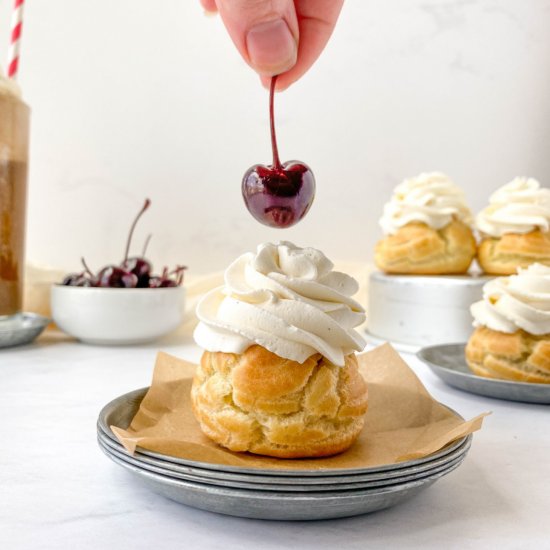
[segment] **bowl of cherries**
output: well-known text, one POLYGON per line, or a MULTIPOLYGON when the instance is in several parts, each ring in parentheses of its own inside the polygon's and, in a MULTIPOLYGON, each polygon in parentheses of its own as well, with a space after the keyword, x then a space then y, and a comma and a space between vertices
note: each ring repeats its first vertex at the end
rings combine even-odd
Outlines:
POLYGON ((182 323, 184 308, 184 289, 182 285, 185 267, 178 265, 174 269, 164 268, 160 274, 155 274, 151 263, 145 257, 149 236, 140 256, 130 256, 129 252, 135 226, 142 215, 150 206, 150 200, 146 199, 142 208, 132 223, 126 245, 124 259, 118 264, 107 265, 94 273, 82 257, 83 270, 66 276, 61 283, 53 285, 51 297, 52 317, 59 328, 68 334, 86 343, 105 345, 127 345, 152 341, 176 329, 182 323))

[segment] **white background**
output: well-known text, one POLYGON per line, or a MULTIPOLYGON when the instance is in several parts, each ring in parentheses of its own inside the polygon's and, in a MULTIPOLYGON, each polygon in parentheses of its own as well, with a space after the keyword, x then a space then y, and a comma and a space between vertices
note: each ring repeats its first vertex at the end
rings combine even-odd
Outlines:
MULTIPOLYGON (((26 2, 20 82, 33 111, 28 236, 28 261, 75 270, 82 254, 94 268, 120 259, 129 223, 147 195, 154 203, 137 232, 136 252, 148 231, 154 233, 149 253, 155 264, 185 262, 196 273, 223 268, 232 258, 262 241, 284 239, 321 248, 334 259, 370 261, 374 243, 380 235, 377 220, 393 186, 406 176, 433 169, 445 171, 464 188, 474 211, 482 208, 492 190, 518 175, 533 175, 547 185, 550 180, 550 0, 348 0, 330 44, 314 68, 297 84, 276 99, 281 158, 305 160, 314 170, 318 185, 317 199, 308 217, 295 228, 282 231, 262 227, 245 211, 240 194, 241 175, 251 164, 270 161, 266 92, 253 72, 241 60, 218 19, 205 17, 197 0, 52 0, 26 2)), ((5 61, 12 0, 0 0, 0 54, 5 61)))

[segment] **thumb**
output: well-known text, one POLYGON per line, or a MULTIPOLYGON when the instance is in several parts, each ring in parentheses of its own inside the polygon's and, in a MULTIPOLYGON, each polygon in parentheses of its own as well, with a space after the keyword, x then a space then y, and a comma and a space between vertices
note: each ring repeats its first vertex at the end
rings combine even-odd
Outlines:
POLYGON ((292 68, 296 64, 299 36, 298 23, 293 0, 216 0, 218 10, 232 40, 247 63, 257 72, 261 75, 270 76, 282 73, 292 68))

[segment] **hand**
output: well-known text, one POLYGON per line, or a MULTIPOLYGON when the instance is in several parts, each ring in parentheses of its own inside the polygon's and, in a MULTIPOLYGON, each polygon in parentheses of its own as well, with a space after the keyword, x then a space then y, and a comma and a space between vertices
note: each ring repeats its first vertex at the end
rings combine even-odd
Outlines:
POLYGON ((200 0, 205 10, 212 12, 218 11, 234 43, 244 59, 261 77, 263 85, 268 87, 271 75, 281 75, 277 81, 277 90, 283 90, 301 77, 313 64, 322 52, 332 33, 343 4, 343 0, 200 0))

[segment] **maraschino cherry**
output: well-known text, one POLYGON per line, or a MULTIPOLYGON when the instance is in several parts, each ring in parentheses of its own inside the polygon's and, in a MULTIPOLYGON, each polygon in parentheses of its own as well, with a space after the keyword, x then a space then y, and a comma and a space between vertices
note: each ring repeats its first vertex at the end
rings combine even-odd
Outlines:
POLYGON ((311 207, 315 194, 315 180, 311 169, 305 164, 299 161, 289 161, 282 164, 279 159, 274 122, 274 95, 277 76, 271 79, 269 107, 272 150, 273 154, 273 164, 268 166, 259 164, 251 167, 244 175, 242 185, 242 193, 246 206, 255 219, 267 226, 285 228, 292 226, 301 220, 311 207))

